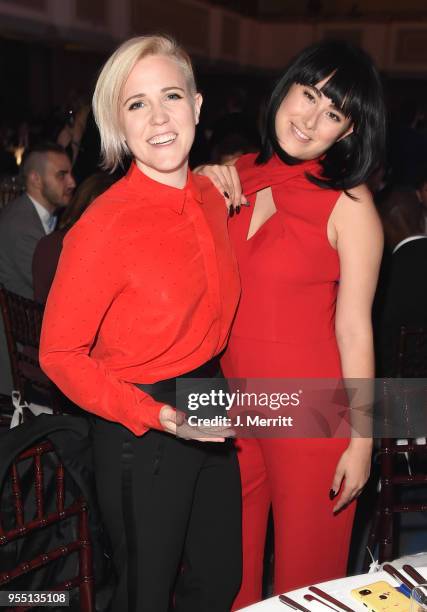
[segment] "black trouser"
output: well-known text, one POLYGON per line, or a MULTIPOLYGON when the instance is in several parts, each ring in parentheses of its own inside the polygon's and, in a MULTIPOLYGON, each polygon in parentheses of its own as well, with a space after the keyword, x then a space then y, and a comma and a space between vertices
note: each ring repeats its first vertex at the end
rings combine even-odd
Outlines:
POLYGON ((233 443, 203 443, 178 439, 171 435, 153 430, 138 438, 123 426, 100 419, 95 419, 93 433, 98 497, 105 525, 110 538, 118 581, 111 612, 226 612, 230 609, 241 580, 241 493, 239 467, 233 443))

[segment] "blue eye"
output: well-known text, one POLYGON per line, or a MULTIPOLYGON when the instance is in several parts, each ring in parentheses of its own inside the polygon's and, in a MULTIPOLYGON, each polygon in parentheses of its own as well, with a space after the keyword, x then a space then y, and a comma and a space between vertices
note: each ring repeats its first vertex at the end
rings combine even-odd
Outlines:
POLYGON ((128 110, 135 110, 143 107, 144 106, 144 102, 142 101, 135 101, 137 102, 133 102, 129 107, 128 110))
POLYGON ((176 93, 170 93, 167 95, 167 99, 170 100, 177 100, 182 99, 182 96, 180 94, 176 93))

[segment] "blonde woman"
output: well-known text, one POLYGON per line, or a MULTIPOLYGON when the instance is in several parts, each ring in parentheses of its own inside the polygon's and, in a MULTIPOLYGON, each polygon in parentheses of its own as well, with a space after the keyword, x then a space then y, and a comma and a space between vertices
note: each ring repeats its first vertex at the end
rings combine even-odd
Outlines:
POLYGON ((220 438, 208 438, 199 431, 192 434, 199 439, 187 440, 176 438, 178 415, 172 404, 176 376, 204 377, 220 375, 216 356, 224 348, 239 296, 238 273, 226 232, 226 212, 222 198, 206 178, 195 177, 188 171, 188 159, 202 100, 196 89, 190 60, 185 52, 167 37, 149 36, 128 40, 108 59, 97 82, 93 103, 95 117, 100 130, 105 167, 114 170, 127 153, 135 159, 126 177, 102 194, 67 234, 57 273, 47 303, 41 343, 41 367, 76 404, 95 415, 93 433, 98 495, 107 531, 110 537, 118 581, 112 611, 164 612, 170 609, 185 612, 223 612, 229 609, 239 587, 241 572, 240 479, 233 442, 220 438))

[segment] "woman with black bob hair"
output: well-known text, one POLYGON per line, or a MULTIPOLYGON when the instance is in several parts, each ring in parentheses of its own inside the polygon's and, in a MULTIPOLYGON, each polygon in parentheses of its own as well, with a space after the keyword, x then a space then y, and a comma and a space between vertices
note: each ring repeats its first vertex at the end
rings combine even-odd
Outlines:
POLYGON ((340 109, 346 117, 351 118, 353 125, 352 133, 348 137, 336 141, 324 154, 320 162, 322 178, 310 177, 311 181, 322 187, 339 190, 346 190, 365 182, 378 165, 384 154, 386 124, 382 85, 379 75, 369 56, 359 48, 342 41, 327 41, 309 47, 299 54, 280 79, 272 93, 266 114, 266 121, 261 151, 256 161, 257 165, 266 163, 274 153, 285 163, 290 165, 301 162, 285 152, 278 142, 275 127, 276 115, 283 101, 293 84, 313 86, 326 80, 320 91, 340 109))
MULTIPOLYGON (((229 230, 238 260, 242 286, 242 296, 221 367, 228 378, 324 379, 368 379, 374 377, 374 365, 371 310, 383 245, 382 230, 369 190, 363 183, 381 162, 385 137, 385 111, 379 75, 366 53, 345 42, 323 41, 303 50, 289 65, 274 90, 268 106, 261 152, 240 157, 235 166, 207 166, 198 170, 210 177, 238 211, 247 198, 251 205, 230 221, 229 230)), ((273 509, 275 561, 274 592, 281 592, 345 575, 355 502, 369 475, 373 440, 365 437, 313 438, 304 423, 304 401, 295 435, 281 427, 261 432, 262 438, 239 438, 238 445, 243 492, 243 583, 233 609, 239 609, 260 599, 266 526, 270 505, 273 509)), ((328 421, 327 405, 321 416, 328 421)))

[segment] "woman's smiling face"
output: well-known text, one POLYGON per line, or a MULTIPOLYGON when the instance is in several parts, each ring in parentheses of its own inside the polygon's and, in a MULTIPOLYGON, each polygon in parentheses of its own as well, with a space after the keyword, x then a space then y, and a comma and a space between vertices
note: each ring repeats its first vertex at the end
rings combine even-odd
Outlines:
POLYGON ((120 119, 123 136, 139 168, 149 177, 160 182, 180 188, 185 185, 187 173, 188 157, 195 136, 195 126, 198 121, 202 99, 200 94, 194 94, 190 91, 185 72, 176 60, 165 55, 150 55, 138 61, 130 73, 121 93, 120 110, 120 119))
POLYGON ((321 90, 329 78, 329 77, 313 86, 303 85, 296 83, 292 85, 279 107, 275 119, 275 128, 278 144, 288 155, 303 160, 315 159, 323 154, 337 141, 349 135, 353 130, 353 124, 351 119, 345 116, 341 109, 337 108, 331 99, 325 96, 321 90))

